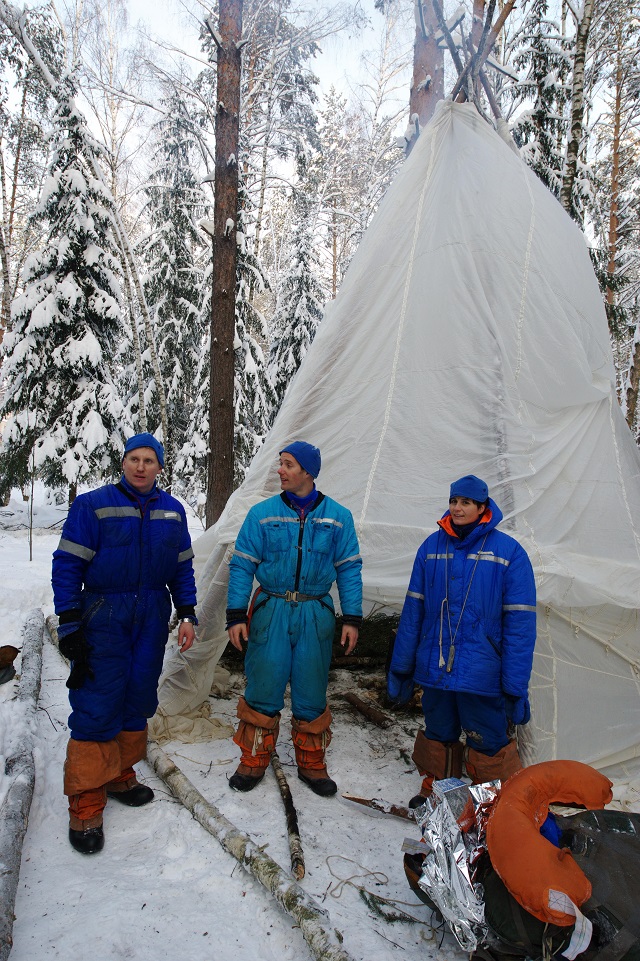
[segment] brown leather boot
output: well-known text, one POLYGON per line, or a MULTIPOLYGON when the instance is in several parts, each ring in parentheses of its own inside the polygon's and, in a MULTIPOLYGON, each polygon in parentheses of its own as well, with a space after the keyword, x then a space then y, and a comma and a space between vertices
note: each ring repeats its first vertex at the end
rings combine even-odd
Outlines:
POLYGON ((465 762, 467 773, 474 784, 478 784, 498 779, 504 782, 523 767, 519 755, 516 741, 512 740, 492 757, 481 753, 468 746, 465 753, 465 762))
POLYGON ((410 799, 409 807, 413 809, 419 807, 432 792, 433 781, 451 777, 460 777, 462 773, 463 745, 459 741, 453 742, 440 742, 427 738, 423 731, 419 731, 416 737, 412 758, 419 772, 423 777, 420 793, 410 799))
POLYGON ((330 725, 332 717, 328 708, 317 718, 308 722, 292 718, 292 735, 298 768, 298 777, 320 796, 327 797, 335 795, 337 788, 336 783, 329 777, 325 762, 325 752, 332 739, 330 725))
POLYGON ((241 696, 238 703, 237 714, 241 721, 232 740, 241 748, 241 761, 236 771, 229 780, 229 786, 236 791, 247 792, 251 790, 261 781, 270 762, 271 753, 275 750, 279 729, 280 713, 272 717, 256 711, 248 705, 245 699, 241 696))

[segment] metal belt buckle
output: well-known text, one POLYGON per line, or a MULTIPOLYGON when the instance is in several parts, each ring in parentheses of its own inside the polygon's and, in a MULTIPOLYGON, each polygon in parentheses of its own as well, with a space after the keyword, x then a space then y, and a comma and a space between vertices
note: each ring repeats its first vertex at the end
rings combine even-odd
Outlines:
POLYGON ((285 596, 286 601, 289 602, 297 603, 298 597, 298 592, 286 591, 285 596))

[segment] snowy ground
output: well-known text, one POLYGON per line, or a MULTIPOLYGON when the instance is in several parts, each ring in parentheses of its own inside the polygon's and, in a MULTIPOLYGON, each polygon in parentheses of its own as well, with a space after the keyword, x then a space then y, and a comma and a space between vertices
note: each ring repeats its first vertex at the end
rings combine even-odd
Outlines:
MULTIPOLYGON (((140 809, 128 809, 110 800, 105 812, 105 849, 92 858, 75 853, 68 843, 66 802, 62 792, 62 767, 68 737, 65 663, 51 643, 45 643, 37 725, 36 782, 16 901, 11 961, 50 959, 112 961, 116 959, 206 961, 305 961, 312 956, 299 930, 268 894, 182 807, 146 763, 139 766, 141 778, 155 790, 155 802, 140 809)), ((400 848, 404 838, 419 835, 409 822, 364 812, 341 798, 319 799, 297 779, 289 733, 290 712, 284 711, 278 751, 296 804, 306 861, 304 889, 330 913, 327 925, 343 934, 343 949, 357 961, 390 961, 396 959, 463 958, 451 936, 431 927, 431 912, 414 896, 405 879, 400 848), (417 921, 387 922, 366 904, 357 887, 390 901, 387 911, 406 911, 417 921)), ((333 675, 329 701, 335 716, 334 740, 329 750, 329 767, 342 792, 406 803, 420 782, 408 759, 417 723, 406 716, 385 732, 356 717, 340 697, 340 689, 358 689, 358 675, 340 670, 333 675)), ((0 509, 1 644, 20 646, 20 632, 26 616, 34 607, 51 614, 50 561, 66 509, 40 503, 35 511, 32 562, 29 558, 28 504, 14 498, 7 509, 0 509)), ((283 808, 272 771, 250 796, 231 792, 226 781, 237 765, 238 750, 230 739, 197 745, 169 744, 165 749, 210 802, 288 871, 289 859, 283 808)), ((24 735, 24 724, 15 699, 16 681, 0 686, 0 806, 10 783, 3 766, 24 735)), ((239 675, 228 698, 212 700, 213 713, 232 724, 242 679, 239 675)), ((194 519, 193 536, 202 530, 194 519)))

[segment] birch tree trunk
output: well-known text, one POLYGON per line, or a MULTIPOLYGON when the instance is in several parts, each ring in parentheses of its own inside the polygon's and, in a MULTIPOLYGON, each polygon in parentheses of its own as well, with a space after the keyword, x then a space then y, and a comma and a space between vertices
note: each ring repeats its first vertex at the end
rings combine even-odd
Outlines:
POLYGON ((585 65, 587 47, 594 8, 594 0, 585 0, 583 14, 577 29, 573 69, 571 121, 570 133, 567 149, 562 185, 560 193, 560 201, 565 210, 573 217, 575 213, 572 202, 573 189, 576 177, 578 157, 583 133, 585 65))
POLYGON ((21 746, 5 760, 5 773, 10 783, 0 811, 0 961, 6 961, 11 951, 15 901, 21 862, 22 849, 34 790, 35 768, 33 753, 36 723, 35 716, 41 681, 44 618, 41 610, 35 609, 28 615, 23 628, 23 639, 20 681, 18 688, 16 710, 21 710, 24 720, 23 725, 26 731, 21 746))
POLYGON ((236 262, 237 258, 236 229, 238 198, 238 161, 241 61, 239 45, 242 31, 243 0, 219 0, 219 33, 206 21, 218 47, 216 84, 214 230, 212 238, 212 277, 210 373, 209 445, 206 526, 210 527, 219 517, 233 489, 234 465, 234 361, 236 262))
POLYGON ((272 895, 275 900, 297 923, 314 957, 320 961, 353 961, 350 955, 339 946, 333 932, 328 914, 320 905, 248 836, 239 830, 214 806, 207 801, 157 744, 149 742, 147 756, 155 771, 200 824, 221 843, 222 847, 236 859, 272 895))

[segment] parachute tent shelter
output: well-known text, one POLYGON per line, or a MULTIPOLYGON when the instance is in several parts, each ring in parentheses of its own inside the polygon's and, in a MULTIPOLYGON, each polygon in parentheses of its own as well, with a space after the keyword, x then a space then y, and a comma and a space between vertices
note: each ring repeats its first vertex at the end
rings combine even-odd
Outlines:
POLYGON ((640 455, 618 405, 605 313, 583 235, 556 200, 473 105, 442 101, 377 211, 263 445, 217 524, 197 541, 200 640, 188 654, 168 660, 161 684, 159 717, 170 737, 179 716, 196 716, 209 695, 217 662, 226 644, 224 618, 229 561, 237 532, 250 506, 280 490, 275 470, 279 449, 295 438, 318 444, 324 460, 318 487, 353 511, 362 551, 365 601, 371 607, 401 610, 415 551, 446 508, 450 480, 470 471, 484 478, 505 516, 502 526, 522 543, 532 559, 538 588, 538 635, 531 686, 532 716, 527 761, 567 758, 587 762, 617 778, 633 776, 640 766, 640 455))

